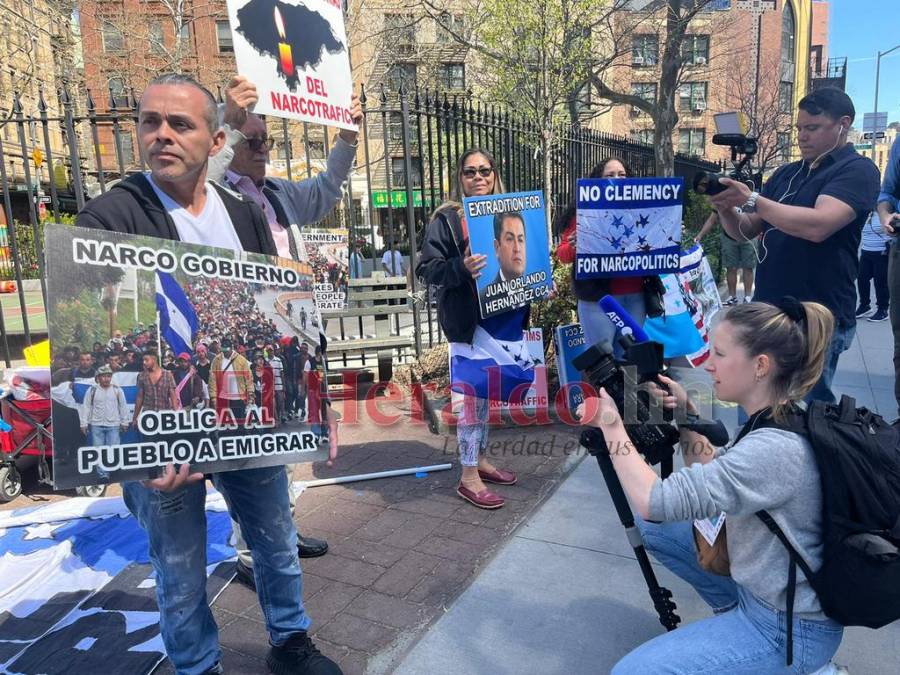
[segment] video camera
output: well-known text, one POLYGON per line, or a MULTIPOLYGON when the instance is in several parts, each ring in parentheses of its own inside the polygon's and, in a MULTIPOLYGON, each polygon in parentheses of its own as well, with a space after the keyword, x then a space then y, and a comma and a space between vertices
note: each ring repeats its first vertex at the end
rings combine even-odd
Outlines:
MULTIPOLYGON (((653 411, 649 391, 642 384, 654 381, 662 388, 657 376, 666 373, 662 344, 653 342, 621 305, 612 296, 606 296, 598 302, 611 321, 621 329, 620 345, 625 353, 625 364, 617 362, 611 344, 606 340, 593 345, 573 360, 573 365, 583 373, 585 379, 597 392, 602 386, 612 398, 622 415, 628 437, 650 465, 671 460, 680 437, 678 427, 672 424, 673 410, 653 411)), ((721 422, 694 417, 678 421, 679 427, 692 430, 706 437, 715 445, 725 445, 728 440, 727 430, 721 422)), ((582 444, 591 449, 607 448, 605 442, 597 429, 588 428, 582 438, 582 444)))
POLYGON ((714 116, 717 132, 711 141, 716 145, 731 147, 732 171, 719 173, 702 171, 695 174, 693 181, 694 191, 700 194, 715 195, 725 190, 726 186, 718 182, 720 178, 726 177, 747 184, 752 190, 755 182, 747 169, 748 165, 758 150, 758 143, 756 138, 745 135, 737 113, 721 113, 714 116))

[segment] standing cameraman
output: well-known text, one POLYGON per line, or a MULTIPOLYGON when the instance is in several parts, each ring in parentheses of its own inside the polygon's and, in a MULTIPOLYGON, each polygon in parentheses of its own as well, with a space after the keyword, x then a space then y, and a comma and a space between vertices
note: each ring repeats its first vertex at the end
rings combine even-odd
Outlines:
POLYGON ((728 188, 710 198, 728 235, 739 241, 748 241, 762 234, 754 300, 770 302, 789 294, 801 300, 819 302, 831 310, 835 318, 835 326, 821 378, 806 398, 834 402, 831 384, 840 354, 851 346, 855 332, 856 280, 861 229, 878 194, 880 173, 872 161, 859 155, 847 140, 847 134, 856 114, 850 97, 839 89, 828 87, 811 92, 800 101, 796 127, 802 160, 779 167, 758 194, 742 183, 726 178, 720 180, 728 188))

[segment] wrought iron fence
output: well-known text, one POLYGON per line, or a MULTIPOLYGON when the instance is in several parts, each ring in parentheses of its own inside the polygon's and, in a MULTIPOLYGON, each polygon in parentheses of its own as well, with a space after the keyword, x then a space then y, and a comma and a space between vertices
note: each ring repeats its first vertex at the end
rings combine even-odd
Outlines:
MULTIPOLYGON (((346 185, 342 204, 319 225, 348 227, 352 242, 360 242, 373 270, 379 269, 380 252, 396 243, 413 270, 421 234, 435 207, 450 197, 457 158, 469 147, 482 147, 493 154, 508 192, 543 188, 540 128, 521 115, 501 106, 483 103, 470 96, 427 90, 373 92, 363 88, 361 95, 365 118, 353 173, 346 185)), ((68 222, 87 200, 104 192, 123 177, 147 169, 141 153, 136 151, 137 100, 134 92, 110 94, 106 104, 99 107, 89 91, 79 102, 66 91, 58 91, 55 106, 47 104, 41 91, 34 110, 26 111, 17 95, 10 115, 0 122, 0 181, 3 199, 0 222, 0 280, 15 281, 15 292, 3 294, 0 321, 3 355, 8 367, 12 355, 10 343, 29 345, 46 332, 43 308, 46 295, 42 249, 42 223, 46 220, 68 222)), ((566 205, 574 194, 575 183, 605 156, 617 156, 629 163, 637 175, 650 175, 653 165, 653 147, 587 128, 561 125, 554 131, 550 145, 550 208, 566 205)), ((278 135, 271 169, 291 180, 307 179, 325 168, 330 148, 328 128, 283 120, 270 126, 270 134, 278 135)), ((441 341, 429 288, 419 289, 414 275, 409 276, 415 349, 441 341)), ((716 169, 718 164, 678 155, 675 174, 688 177, 700 169, 716 169)), ((400 316, 395 314, 397 332, 402 330, 400 316)))

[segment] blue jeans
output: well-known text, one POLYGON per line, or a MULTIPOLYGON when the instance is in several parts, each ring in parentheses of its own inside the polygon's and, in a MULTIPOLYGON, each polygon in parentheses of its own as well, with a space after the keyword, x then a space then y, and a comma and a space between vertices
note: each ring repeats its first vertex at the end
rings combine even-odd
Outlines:
MULTIPOLYGON (((206 550, 205 483, 199 481, 171 494, 143 487, 138 481, 123 484, 124 501, 148 535, 150 559, 156 575, 161 634, 169 657, 179 675, 197 675, 215 666, 221 658, 217 630, 206 594, 206 550)), ((304 610, 302 599, 302 576, 297 553, 297 534, 291 518, 284 466, 273 466, 215 474, 212 481, 226 499, 231 516, 238 521, 253 557, 257 594, 272 644, 283 644, 291 634, 308 629, 311 622, 304 610)))
POLYGON ((820 400, 832 403, 836 400, 831 388, 840 355, 850 347, 855 336, 856 328, 855 324, 850 326, 836 326, 826 354, 822 376, 805 398, 808 403, 814 400, 820 400))
MULTIPOLYGON (((605 340, 612 343, 615 357, 620 360, 624 355, 624 351, 615 340, 619 337, 617 329, 601 308, 597 301, 588 301, 578 300, 578 318, 583 329, 587 345, 593 345, 600 341, 605 340)), ((643 325, 646 314, 643 292, 613 296, 639 325, 643 325)))
POLYGON ((641 675, 662 671, 674 675, 701 673, 726 673, 740 675, 806 674, 814 671, 828 663, 840 645, 844 628, 832 620, 816 621, 793 617, 793 665, 786 666, 786 614, 757 598, 730 578, 713 575, 700 568, 697 562, 690 522, 666 523, 648 523, 635 518, 649 552, 681 578, 693 585, 707 603, 718 612, 715 616, 686 625, 657 637, 636 648, 616 664, 612 671, 613 675, 641 675))
POLYGON ((94 425, 90 425, 90 444, 93 446, 107 446, 118 445, 120 442, 120 434, 118 426, 110 426, 112 427, 94 425))

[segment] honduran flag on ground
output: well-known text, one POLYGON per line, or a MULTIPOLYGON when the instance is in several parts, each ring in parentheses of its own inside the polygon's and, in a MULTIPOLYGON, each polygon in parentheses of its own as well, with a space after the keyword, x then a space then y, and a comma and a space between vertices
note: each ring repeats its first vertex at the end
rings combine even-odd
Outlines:
POLYGON ((192 304, 174 277, 170 273, 156 271, 156 302, 159 315, 160 334, 170 346, 176 355, 183 352, 193 355, 193 339, 198 327, 198 321, 196 313, 192 304))
POLYGON ((524 310, 516 310, 492 317, 476 327, 471 344, 453 342, 449 346, 451 390, 456 393, 494 401, 508 402, 517 385, 526 385, 519 390, 523 395, 535 379, 535 363, 530 354, 522 327, 524 310))

